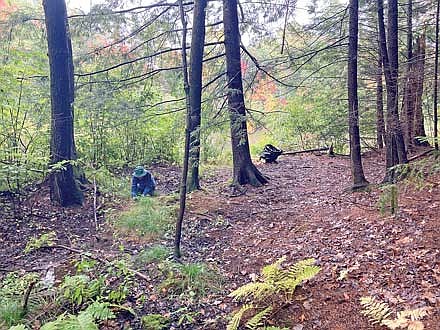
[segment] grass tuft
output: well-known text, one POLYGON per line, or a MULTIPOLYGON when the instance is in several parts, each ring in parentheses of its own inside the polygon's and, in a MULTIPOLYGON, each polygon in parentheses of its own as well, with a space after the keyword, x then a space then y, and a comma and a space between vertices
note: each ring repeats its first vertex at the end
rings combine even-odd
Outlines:
POLYGON ((150 247, 141 251, 136 257, 136 263, 139 264, 149 264, 153 262, 157 262, 165 260, 171 253, 170 249, 162 245, 154 245, 150 247))
POLYGON ((136 235, 146 240, 162 237, 171 227, 174 221, 174 207, 166 205, 163 198, 140 197, 136 202, 131 209, 120 214, 115 220, 116 227, 123 232, 136 235))

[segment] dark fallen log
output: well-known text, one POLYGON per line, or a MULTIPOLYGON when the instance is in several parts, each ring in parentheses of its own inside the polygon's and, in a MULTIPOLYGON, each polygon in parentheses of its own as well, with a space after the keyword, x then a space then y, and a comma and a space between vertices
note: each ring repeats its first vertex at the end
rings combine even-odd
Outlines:
POLYGON ((419 154, 412 157, 408 158, 408 162, 410 162, 418 159, 433 152, 436 149, 431 149, 427 150, 419 154))
POLYGON ((312 152, 327 151, 329 150, 329 147, 323 147, 321 148, 309 149, 298 151, 288 152, 284 152, 281 154, 286 155, 294 155, 299 154, 312 152))
POLYGON ((329 155, 334 155, 332 147, 326 147, 311 149, 296 151, 290 152, 286 152, 270 144, 269 144, 264 147, 263 151, 260 155, 260 160, 264 159, 266 163, 275 163, 277 162, 277 158, 281 155, 293 155, 312 152, 325 151, 329 151, 329 155))

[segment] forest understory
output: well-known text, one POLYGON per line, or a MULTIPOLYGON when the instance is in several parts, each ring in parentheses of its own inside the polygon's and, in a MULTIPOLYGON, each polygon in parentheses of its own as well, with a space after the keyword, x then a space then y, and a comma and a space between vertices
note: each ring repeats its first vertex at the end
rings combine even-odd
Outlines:
MULTIPOLYGON (((439 249, 440 227, 438 212, 440 205, 440 175, 430 175, 422 188, 407 182, 399 183, 397 189, 398 204, 394 215, 383 201, 384 193, 379 185, 383 177, 384 156, 374 151, 364 156, 365 177, 372 184, 367 191, 354 193, 350 189, 350 158, 321 155, 281 156, 277 164, 258 164, 258 169, 271 180, 261 188, 246 186, 242 194, 232 195, 228 183, 230 168, 220 168, 204 174, 203 189, 189 195, 182 242, 183 264, 202 263, 215 272, 216 284, 208 285, 198 292, 172 290, 171 272, 161 269, 157 260, 148 264, 133 262, 130 266, 143 277, 134 274, 127 296, 121 304, 128 310, 118 313, 117 319, 100 323, 101 329, 141 329, 140 316, 153 313, 161 314, 171 320, 166 329, 225 329, 228 315, 238 306, 228 295, 232 290, 256 278, 262 267, 285 255, 289 264, 307 258, 315 258, 322 271, 298 289, 294 302, 278 312, 278 325, 297 330, 331 330, 386 329, 371 323, 362 313, 359 299, 364 296, 373 296, 390 305, 394 312, 428 306, 430 313, 423 321, 426 330, 440 330, 440 253, 439 249)), ((0 235, 0 279, 13 270, 22 275, 34 271, 44 277, 51 268, 55 271, 55 282, 60 283, 65 275, 75 272, 74 261, 80 259, 113 260, 120 258, 135 260, 141 251, 158 243, 171 249, 173 242, 173 226, 161 238, 119 231, 111 220, 114 215, 132 208, 137 202, 112 197, 99 193, 95 204, 91 188, 83 208, 58 208, 50 204, 48 188, 44 184, 27 193, 19 205, 15 200, 15 209, 10 197, 4 195, 1 200, 0 235), (53 246, 40 247, 28 253, 23 252, 30 239, 51 231, 57 232, 53 246)), ((180 172, 178 168, 161 165, 151 168, 158 181, 159 199, 177 192, 180 172)), ((120 276, 106 281, 121 281, 120 276)))

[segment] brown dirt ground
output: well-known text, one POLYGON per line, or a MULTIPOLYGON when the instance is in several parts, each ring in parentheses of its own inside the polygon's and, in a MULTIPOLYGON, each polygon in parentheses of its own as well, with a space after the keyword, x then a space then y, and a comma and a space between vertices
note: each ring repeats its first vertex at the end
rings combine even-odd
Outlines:
MULTIPOLYGON (((399 209, 396 215, 381 214, 377 208, 381 190, 375 185, 368 192, 352 193, 346 190, 350 185, 350 162, 348 158, 311 155, 299 156, 281 156, 278 164, 258 164, 259 169, 270 178, 270 183, 261 188, 247 187, 245 194, 233 198, 227 183, 230 177, 230 169, 220 169, 202 181, 204 190, 190 194, 184 228, 183 245, 184 261, 204 262, 216 267, 226 278, 222 292, 205 298, 200 306, 207 314, 199 316, 200 325, 185 329, 224 329, 224 325, 209 325, 204 318, 227 314, 237 306, 226 297, 230 291, 248 281, 265 265, 285 255, 291 263, 312 256, 323 269, 315 278, 298 290, 298 301, 280 314, 289 322, 285 324, 293 329, 341 330, 382 329, 372 325, 360 314, 359 297, 372 295, 388 303, 396 310, 426 306, 432 307, 432 313, 424 320, 426 330, 440 330, 440 242, 439 237, 440 175, 429 176, 431 184, 420 190, 410 185, 399 185, 399 209), (338 279, 342 271, 349 269, 345 279, 338 279)), ((105 208, 121 209, 131 205, 124 200, 107 200, 97 220, 103 229, 95 231, 92 200, 89 195, 83 208, 62 209, 49 204, 47 187, 43 186, 30 193, 15 212, 4 199, 0 215, 0 271, 19 269, 27 271, 47 269, 49 262, 59 266, 57 270, 62 274, 66 272, 66 264, 73 256, 69 251, 45 249, 24 256, 22 252, 29 238, 54 229, 61 244, 78 247, 108 256, 119 251, 110 228, 105 227, 105 208)), ((158 166, 153 169, 163 194, 176 192, 178 183, 178 168, 158 166)), ((380 183, 384 173, 383 156, 372 153, 364 158, 366 176, 370 183, 380 183)), ((158 310, 167 308, 167 302, 150 301, 158 310)), ((143 247, 129 246, 138 251, 143 247)), ((100 205, 106 197, 100 196, 100 205)), ((153 282, 145 287, 152 289, 153 282)))
MULTIPOLYGON (((194 237, 186 239, 193 246, 206 247, 199 250, 199 258, 213 261, 228 275, 233 287, 248 280, 265 265, 284 255, 292 262, 311 257, 315 258, 322 269, 315 279, 303 287, 303 301, 284 313, 290 314, 291 324, 302 325, 302 329, 326 329, 330 330, 375 329, 360 313, 359 298, 366 295, 372 295, 388 303, 397 310, 427 306, 434 307, 431 316, 426 319, 425 329, 440 330, 440 268, 439 237, 440 176, 430 177, 432 185, 421 190, 408 186, 399 186, 399 210, 395 216, 379 213, 378 206, 380 191, 378 187, 372 187, 368 192, 352 193, 346 190, 350 187, 350 162, 348 158, 309 155, 292 157, 281 157, 278 164, 259 164, 260 170, 272 180, 262 188, 247 187, 246 194, 236 197, 229 197, 225 185, 207 184, 204 191, 192 193, 190 206, 191 222, 202 222, 208 219, 212 224, 204 225, 197 242, 194 237), (346 279, 338 280, 341 270, 349 269, 346 279), (213 221, 228 224, 219 228, 212 226, 213 221)), ((383 178, 383 156, 373 153, 364 158, 366 177, 370 183, 379 183, 383 178)), ((222 172, 218 180, 225 183, 228 175, 222 172)))

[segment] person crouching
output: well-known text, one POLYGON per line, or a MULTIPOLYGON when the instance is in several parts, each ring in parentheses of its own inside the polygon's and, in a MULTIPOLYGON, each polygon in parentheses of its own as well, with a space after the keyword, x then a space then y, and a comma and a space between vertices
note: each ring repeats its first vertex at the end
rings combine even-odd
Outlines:
POLYGON ((142 166, 137 166, 134 170, 132 177, 131 197, 134 198, 141 195, 144 196, 153 196, 156 185, 153 175, 142 166))

